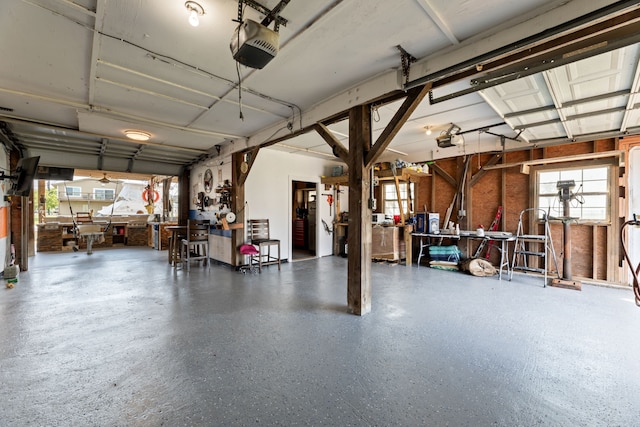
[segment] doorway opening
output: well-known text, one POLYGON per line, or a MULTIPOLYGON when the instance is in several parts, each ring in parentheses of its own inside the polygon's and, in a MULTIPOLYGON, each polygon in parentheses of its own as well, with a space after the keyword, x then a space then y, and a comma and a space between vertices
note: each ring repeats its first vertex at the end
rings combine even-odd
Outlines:
POLYGON ((317 192, 316 183, 303 181, 292 181, 292 211, 291 215, 292 219, 292 242, 291 255, 292 261, 314 258, 316 257, 316 231, 317 213, 316 206, 317 192))

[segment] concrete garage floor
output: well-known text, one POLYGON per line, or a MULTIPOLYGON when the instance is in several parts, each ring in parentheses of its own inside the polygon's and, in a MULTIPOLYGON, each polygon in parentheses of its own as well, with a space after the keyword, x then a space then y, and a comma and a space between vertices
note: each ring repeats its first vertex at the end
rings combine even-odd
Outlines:
POLYGON ((13 290, 0 289, 0 425, 9 426, 341 425, 468 426, 624 426, 637 425, 640 408, 640 309, 633 304, 631 291, 584 285, 582 292, 544 287, 540 278, 516 276, 512 282, 416 267, 373 264, 373 313, 360 318, 346 313, 346 260, 337 256, 285 264, 280 272, 272 265, 260 275, 243 275, 221 266, 174 272, 166 261, 167 253, 144 248, 124 248, 82 253, 38 253, 13 290))

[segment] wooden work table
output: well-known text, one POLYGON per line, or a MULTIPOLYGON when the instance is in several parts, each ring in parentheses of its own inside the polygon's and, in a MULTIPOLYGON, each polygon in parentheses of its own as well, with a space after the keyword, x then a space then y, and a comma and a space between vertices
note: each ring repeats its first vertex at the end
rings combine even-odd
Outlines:
MULTIPOLYGON (((69 251, 76 247, 82 249, 86 248, 86 243, 73 232, 75 224, 71 222, 50 222, 46 223, 37 224, 37 252, 62 251, 69 251)), ((112 221, 109 227, 108 220, 102 221, 94 221, 93 224, 100 226, 102 233, 108 226, 109 228, 104 235, 104 242, 96 243, 92 244, 94 248, 108 247, 112 247, 120 245, 127 246, 146 246, 148 240, 149 228, 145 221, 133 222, 129 221, 125 222, 112 221)))

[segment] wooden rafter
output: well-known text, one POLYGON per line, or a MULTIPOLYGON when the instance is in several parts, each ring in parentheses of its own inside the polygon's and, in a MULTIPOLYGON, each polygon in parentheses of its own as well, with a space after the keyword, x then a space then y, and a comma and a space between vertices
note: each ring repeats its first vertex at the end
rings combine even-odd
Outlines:
POLYGON ((489 171, 485 168, 495 165, 502 159, 503 155, 504 154, 495 154, 489 159, 475 175, 473 175, 470 181, 470 187, 472 187, 489 171))
POLYGON ((402 104, 396 113, 365 157, 365 165, 369 166, 373 165, 382 154, 405 123, 431 89, 431 83, 417 87, 408 91, 407 96, 402 104))
POLYGON ((439 175, 443 178, 453 187, 457 187, 458 183, 457 180, 441 168, 441 167, 434 163, 434 164, 429 165, 433 172, 439 175))
POLYGON ((347 149, 324 124, 320 123, 316 123, 314 128, 318 133, 332 148, 335 155, 340 158, 343 162, 348 163, 349 161, 349 154, 347 149))

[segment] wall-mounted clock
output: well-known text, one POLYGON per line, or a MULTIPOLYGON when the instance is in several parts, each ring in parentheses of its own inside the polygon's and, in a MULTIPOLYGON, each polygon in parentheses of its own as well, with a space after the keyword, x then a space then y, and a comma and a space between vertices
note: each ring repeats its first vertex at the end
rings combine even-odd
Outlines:
POLYGON ((211 169, 207 169, 204 174, 203 182, 204 186, 204 189, 206 193, 210 193, 212 189, 213 183, 213 177, 211 169))

